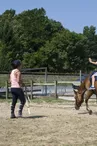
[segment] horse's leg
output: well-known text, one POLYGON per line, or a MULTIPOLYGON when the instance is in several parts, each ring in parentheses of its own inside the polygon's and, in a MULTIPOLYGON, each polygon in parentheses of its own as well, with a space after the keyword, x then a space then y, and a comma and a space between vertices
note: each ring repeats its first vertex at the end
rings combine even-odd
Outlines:
POLYGON ((85 97, 86 109, 89 113, 90 114, 92 114, 92 110, 90 110, 88 105, 88 101, 92 95, 93 93, 93 91, 87 91, 85 95, 85 97))

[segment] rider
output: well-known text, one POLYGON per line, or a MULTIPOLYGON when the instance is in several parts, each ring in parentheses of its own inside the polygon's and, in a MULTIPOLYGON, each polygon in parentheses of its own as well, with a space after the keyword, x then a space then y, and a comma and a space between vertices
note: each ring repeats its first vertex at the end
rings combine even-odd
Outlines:
POLYGON ((21 61, 17 60, 16 60, 12 62, 12 68, 13 68, 10 74, 10 78, 11 88, 12 97, 11 112, 11 118, 16 118, 14 111, 15 111, 15 106, 17 102, 18 97, 20 101, 20 104, 18 114, 19 117, 22 117, 22 111, 25 104, 25 100, 24 93, 21 87, 23 83, 22 84, 21 74, 20 69, 21 71, 21 61))
MULTIPOLYGON (((96 72, 92 75, 91 79, 92 77, 92 84, 89 89, 90 90, 95 90, 94 84, 95 80, 96 75, 97 77, 97 72, 96 72)), ((89 57, 89 62, 95 65, 97 65, 97 62, 92 61, 91 57, 90 59, 89 57)))

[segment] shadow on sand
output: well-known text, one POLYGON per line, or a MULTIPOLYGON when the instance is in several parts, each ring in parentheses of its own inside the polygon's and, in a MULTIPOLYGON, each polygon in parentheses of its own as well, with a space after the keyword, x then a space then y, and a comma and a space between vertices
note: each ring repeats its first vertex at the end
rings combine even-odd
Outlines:
POLYGON ((85 112, 81 112, 77 114, 89 114, 87 111, 85 112))
POLYGON ((85 111, 87 112, 81 112, 77 114, 84 114, 92 115, 96 115, 97 117, 97 112, 93 112, 90 114, 88 113, 90 112, 85 111))
POLYGON ((24 119, 33 119, 40 118, 44 118, 48 116, 38 115, 34 115, 36 116, 32 116, 22 117, 24 119))

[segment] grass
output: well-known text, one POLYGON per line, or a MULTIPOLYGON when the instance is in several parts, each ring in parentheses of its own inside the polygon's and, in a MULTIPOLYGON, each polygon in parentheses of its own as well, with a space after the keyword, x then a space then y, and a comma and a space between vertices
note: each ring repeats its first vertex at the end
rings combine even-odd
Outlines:
POLYGON ((7 101, 5 98, 1 98, 0 96, 0 103, 7 102, 11 102, 11 99, 7 99, 7 101))
POLYGON ((4 87, 6 84, 7 79, 8 81, 8 75, 6 74, 2 75, 4 74, 0 74, 0 87, 4 87))
MULTIPOLYGON (((31 103, 35 103, 39 104, 44 103, 48 103, 52 104, 57 103, 61 104, 71 102, 73 101, 68 101, 61 99, 57 99, 54 97, 38 97, 33 99, 32 98, 31 103)), ((6 101, 6 98, 2 97, 4 98, 0 97, 0 102, 10 102, 13 100, 10 98, 9 97, 6 101)))
POLYGON ((50 104, 55 103, 63 103, 65 101, 62 99, 57 99, 54 97, 42 97, 38 98, 34 98, 32 101, 32 102, 40 104, 38 103, 45 103, 43 102, 48 103, 52 103, 50 104))

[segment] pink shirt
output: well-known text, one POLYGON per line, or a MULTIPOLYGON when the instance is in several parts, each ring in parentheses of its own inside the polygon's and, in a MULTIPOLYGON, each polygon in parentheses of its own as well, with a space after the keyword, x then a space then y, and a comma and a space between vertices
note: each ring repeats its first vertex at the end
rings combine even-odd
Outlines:
POLYGON ((10 80, 12 89, 13 88, 20 88, 19 81, 18 83, 17 75, 19 71, 18 69, 13 69, 10 75, 10 80))

